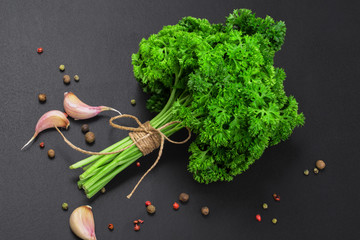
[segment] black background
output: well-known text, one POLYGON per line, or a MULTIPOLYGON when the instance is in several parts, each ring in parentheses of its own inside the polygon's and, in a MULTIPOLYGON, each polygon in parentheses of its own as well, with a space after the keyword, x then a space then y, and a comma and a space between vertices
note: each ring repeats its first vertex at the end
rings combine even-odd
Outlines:
MULTIPOLYGON (((255 0, 241 1, 191 0, 173 1, 161 0, 143 1, 126 0, 26 1, 0 1, 0 88, 1 92, 0 157, 0 239, 77 239, 69 228, 68 220, 73 208, 88 203, 93 207, 98 239, 360 239, 359 216, 360 209, 358 144, 359 124, 359 10, 353 1, 281 1, 255 0), (165 25, 176 24, 183 15, 206 18, 213 23, 223 23, 226 16, 236 8, 249 8, 262 17, 269 15, 276 19, 285 21, 288 29, 285 44, 276 57, 275 65, 284 68, 287 74, 285 85, 287 93, 295 96, 306 117, 306 126, 296 129, 289 140, 269 149, 250 169, 230 183, 198 184, 186 170, 188 161, 187 144, 181 145, 166 144, 164 153, 158 165, 146 178, 131 200, 125 198, 143 173, 151 166, 158 153, 153 153, 141 159, 141 167, 131 166, 108 185, 106 193, 89 200, 77 189, 76 180, 81 171, 69 170, 68 166, 85 156, 67 147, 55 130, 44 131, 26 151, 19 151, 23 144, 32 136, 36 122, 44 112, 54 109, 62 110, 63 92, 72 91, 85 102, 91 105, 106 105, 137 116, 144 122, 154 116, 145 107, 146 98, 132 75, 131 54, 137 51, 139 41, 160 30, 165 25), (304 169, 312 169, 317 159, 323 159, 327 164, 326 169, 316 176, 312 173, 307 177, 302 174, 304 169), (172 210, 172 204, 181 192, 188 192, 191 200, 177 211, 172 210), (158 210, 154 216, 147 216, 144 205, 145 200, 151 200, 158 210), (63 74, 80 75, 80 80, 64 86, 62 79, 63 74), (145 221, 139 232, 133 231, 132 221, 140 217, 145 221), (202 205, 209 206, 211 213, 206 219, 199 213, 202 205), (47 102, 40 105, 36 96, 42 92, 47 94, 47 102), (56 150, 56 159, 49 160, 46 153, 50 147, 56 150), (271 195, 275 192, 281 194, 281 202, 274 202, 271 195), (63 202, 69 203, 69 211, 65 212, 60 208, 63 202), (65 74, 58 70, 59 64, 66 64, 65 74), (257 213, 263 215, 261 224, 254 219, 257 213), (106 228, 110 222, 116 226, 112 233, 106 228), (39 55, 35 52, 38 47, 44 47, 44 53, 39 55), (265 211, 261 208, 263 202, 269 203, 269 209, 265 211), (270 223, 273 216, 279 220, 277 226, 270 223), (134 108, 130 103, 132 97, 138 101, 134 108), (45 142, 45 149, 38 148, 41 141, 45 142)), ((70 129, 64 132, 69 139, 81 147, 95 151, 100 150, 124 137, 128 133, 113 129, 108 124, 108 118, 114 115, 109 112, 88 121, 71 121, 70 129), (96 143, 92 146, 86 145, 80 127, 84 122, 89 123, 91 129, 96 135, 96 143)), ((178 139, 185 137, 184 132, 173 136, 178 139)))

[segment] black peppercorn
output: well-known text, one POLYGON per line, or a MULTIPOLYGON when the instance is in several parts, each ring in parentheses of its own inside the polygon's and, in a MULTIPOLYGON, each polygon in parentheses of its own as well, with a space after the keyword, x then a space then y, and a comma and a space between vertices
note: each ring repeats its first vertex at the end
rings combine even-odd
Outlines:
POLYGON ((90 132, 88 132, 85 134, 85 138, 86 142, 90 144, 94 142, 95 140, 95 135, 94 133, 89 131, 90 132))
POLYGON ((186 193, 181 193, 179 196, 179 200, 184 203, 188 201, 189 199, 189 195, 186 193))
POLYGON ((205 206, 201 208, 201 211, 202 215, 207 216, 209 213, 209 208, 206 206, 205 206))
POLYGON ((81 130, 84 134, 85 133, 89 132, 89 125, 88 124, 84 124, 81 126, 81 130))

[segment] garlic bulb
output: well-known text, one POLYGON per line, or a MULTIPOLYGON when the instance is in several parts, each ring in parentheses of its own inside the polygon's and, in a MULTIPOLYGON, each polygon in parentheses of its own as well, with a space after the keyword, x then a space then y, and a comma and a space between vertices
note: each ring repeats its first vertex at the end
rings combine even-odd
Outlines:
POLYGON ((115 109, 109 107, 103 106, 90 106, 81 101, 74 93, 70 92, 65 92, 64 95, 64 101, 63 103, 65 111, 68 115, 76 120, 80 120, 87 119, 91 118, 97 115, 101 112, 111 110, 109 111, 114 111, 121 115, 121 113, 115 109))
POLYGON ((74 234, 80 238, 84 240, 96 240, 94 219, 92 211, 92 207, 88 205, 84 205, 77 208, 73 211, 70 217, 69 221, 70 227, 74 234))
POLYGON ((46 129, 50 128, 59 127, 63 127, 67 128, 70 124, 66 114, 60 111, 56 110, 52 110, 52 111, 47 112, 41 116, 37 123, 35 128, 35 132, 32 138, 23 146, 21 150, 22 150, 34 140, 38 134, 46 129))

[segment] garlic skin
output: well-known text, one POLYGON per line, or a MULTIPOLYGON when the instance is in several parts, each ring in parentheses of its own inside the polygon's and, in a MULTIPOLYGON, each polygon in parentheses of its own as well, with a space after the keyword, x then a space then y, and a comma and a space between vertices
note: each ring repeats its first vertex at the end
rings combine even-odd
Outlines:
POLYGON ((92 211, 92 207, 88 205, 84 205, 77 208, 73 211, 70 217, 69 221, 70 227, 74 234, 80 238, 84 240, 96 240, 95 229, 95 224, 93 215, 92 211))
POLYGON ((121 115, 121 113, 115 109, 109 107, 103 106, 90 106, 81 101, 74 93, 70 92, 65 92, 64 95, 64 101, 63 103, 65 111, 68 115, 76 120, 81 120, 88 119, 94 117, 103 111, 114 111, 121 115))
POLYGON ((35 128, 35 132, 33 136, 21 149, 22 150, 28 145, 36 138, 39 133, 47 129, 57 127, 63 127, 67 129, 70 124, 66 114, 60 111, 56 110, 51 110, 42 115, 38 121, 35 128))

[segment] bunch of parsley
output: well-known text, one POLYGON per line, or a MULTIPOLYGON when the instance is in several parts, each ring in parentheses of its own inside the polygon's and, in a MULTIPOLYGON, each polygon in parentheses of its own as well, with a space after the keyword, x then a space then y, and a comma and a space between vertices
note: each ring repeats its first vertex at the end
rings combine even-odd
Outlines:
MULTIPOLYGON (((202 183, 208 183, 218 181, 231 181, 233 177, 245 171, 255 160, 260 158, 267 147, 288 139, 295 127, 304 125, 304 115, 298 112, 298 104, 294 97, 285 95, 283 83, 286 76, 283 69, 274 67, 274 56, 284 42, 286 27, 283 21, 274 21, 271 17, 257 18, 249 9, 236 10, 226 18, 226 24, 211 24, 205 19, 185 17, 175 25, 166 26, 159 32, 140 42, 139 51, 132 56, 135 77, 140 83, 144 91, 152 95, 147 103, 147 109, 160 113, 149 122, 156 128, 174 120, 181 120, 182 124, 171 125, 162 131, 168 136, 187 125, 196 136, 189 148, 191 154, 188 169, 193 175, 195 180, 202 183)), ((104 180, 104 176, 114 172, 113 176, 140 157, 139 150, 134 148, 130 153, 123 152, 115 156, 93 156, 72 167, 80 167, 87 164, 98 165, 82 177, 78 186, 82 186, 90 197, 113 178, 104 180), (105 171, 101 169, 112 163, 118 163, 105 171)), ((107 149, 106 151, 120 149, 125 144, 123 139, 121 144, 107 149)))

